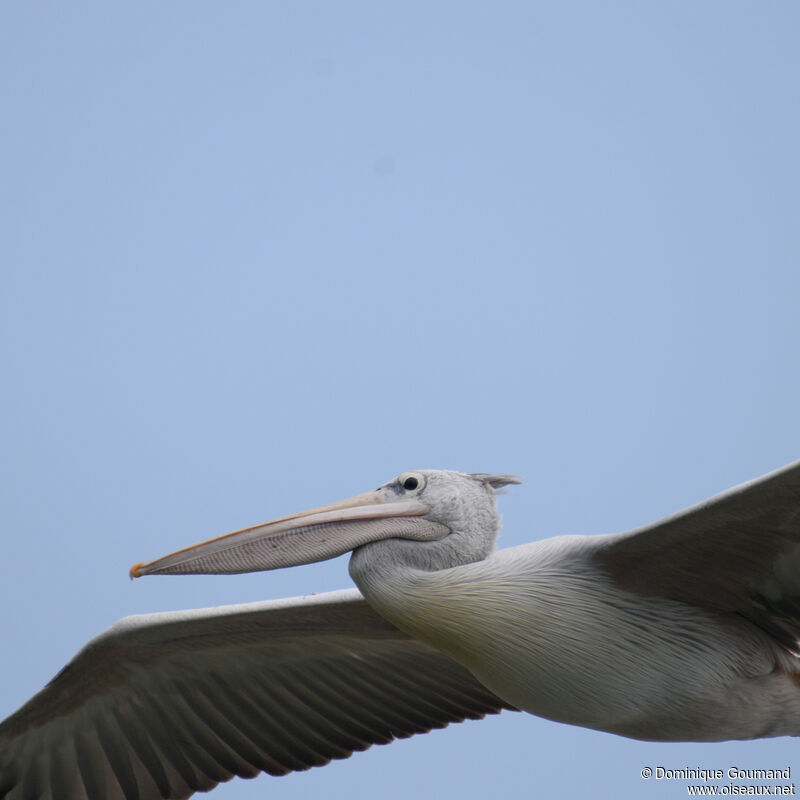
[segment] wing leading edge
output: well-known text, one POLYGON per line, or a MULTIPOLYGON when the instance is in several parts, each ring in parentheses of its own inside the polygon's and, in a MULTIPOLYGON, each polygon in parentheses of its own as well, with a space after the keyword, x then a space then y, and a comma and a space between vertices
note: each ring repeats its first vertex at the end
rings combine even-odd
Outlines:
POLYGON ((101 800, 153 800, 185 797, 237 776, 253 776, 262 771, 277 775, 321 765, 371 746, 510 708, 454 660, 405 634, 373 612, 356 590, 310 597, 184 612, 172 612, 125 618, 91 641, 46 687, 0 725, 0 799, 11 800, 54 798, 101 800))

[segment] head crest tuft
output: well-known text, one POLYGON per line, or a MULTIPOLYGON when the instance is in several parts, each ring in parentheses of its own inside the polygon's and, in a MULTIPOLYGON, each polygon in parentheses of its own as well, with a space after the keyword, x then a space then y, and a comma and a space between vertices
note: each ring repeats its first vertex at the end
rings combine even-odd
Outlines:
POLYGON ((509 475, 497 475, 482 473, 472 473, 470 477, 482 482, 499 493, 503 491, 506 486, 513 485, 520 485, 522 481, 519 476, 509 475))

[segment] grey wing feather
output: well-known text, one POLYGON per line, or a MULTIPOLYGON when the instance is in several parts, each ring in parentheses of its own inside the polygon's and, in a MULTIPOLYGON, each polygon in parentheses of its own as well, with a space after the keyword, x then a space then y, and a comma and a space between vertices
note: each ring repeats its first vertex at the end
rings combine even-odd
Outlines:
POLYGON ((799 654, 800 628, 800 461, 755 480, 734 488, 703 503, 652 525, 623 534, 601 538, 594 556, 595 561, 619 587, 641 595, 663 596, 715 610, 740 614, 769 633, 794 654, 799 654))
POLYGON ((262 771, 277 775, 321 765, 370 746, 509 708, 455 661, 398 630, 374 612, 355 590, 306 598, 125 618, 89 643, 46 687, 0 725, 0 799, 27 800, 56 797, 68 800, 153 800, 184 797, 236 776, 252 776, 262 771))

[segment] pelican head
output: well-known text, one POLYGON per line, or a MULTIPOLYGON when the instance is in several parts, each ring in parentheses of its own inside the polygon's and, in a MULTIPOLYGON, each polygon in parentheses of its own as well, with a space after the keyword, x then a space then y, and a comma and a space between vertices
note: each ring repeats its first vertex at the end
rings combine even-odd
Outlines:
POLYGON ((251 572, 299 565, 329 559, 350 551, 379 560, 389 557, 425 569, 440 569, 485 558, 493 549, 500 526, 494 498, 495 490, 520 481, 513 476, 465 473, 435 470, 420 470, 404 473, 375 490, 332 504, 287 516, 262 524, 236 531, 187 547, 152 561, 136 563, 130 572, 131 578, 154 574, 211 574, 251 572))

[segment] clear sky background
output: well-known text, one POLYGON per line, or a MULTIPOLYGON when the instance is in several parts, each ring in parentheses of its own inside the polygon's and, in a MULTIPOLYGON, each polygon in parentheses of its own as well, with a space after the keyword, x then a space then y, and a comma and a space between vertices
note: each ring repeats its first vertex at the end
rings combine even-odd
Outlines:
MULTIPOLYGON (((527 482, 501 499, 504 547, 558 534, 615 532, 643 524, 800 457, 800 160, 800 12, 795 2, 559 3, 47 3, 0 4, 0 358, 2 685, 0 717, 12 711, 47 681, 88 638, 126 614, 282 597, 351 586, 345 559, 286 571, 242 576, 127 579, 129 565, 218 533, 365 491, 412 467, 519 473, 527 482)), ((684 798, 685 782, 642 781, 642 766, 794 768, 800 785, 800 750, 793 739, 727 744, 647 744, 511 713, 381 747, 301 775, 233 782, 215 790, 215 800, 456 796, 684 798)))

